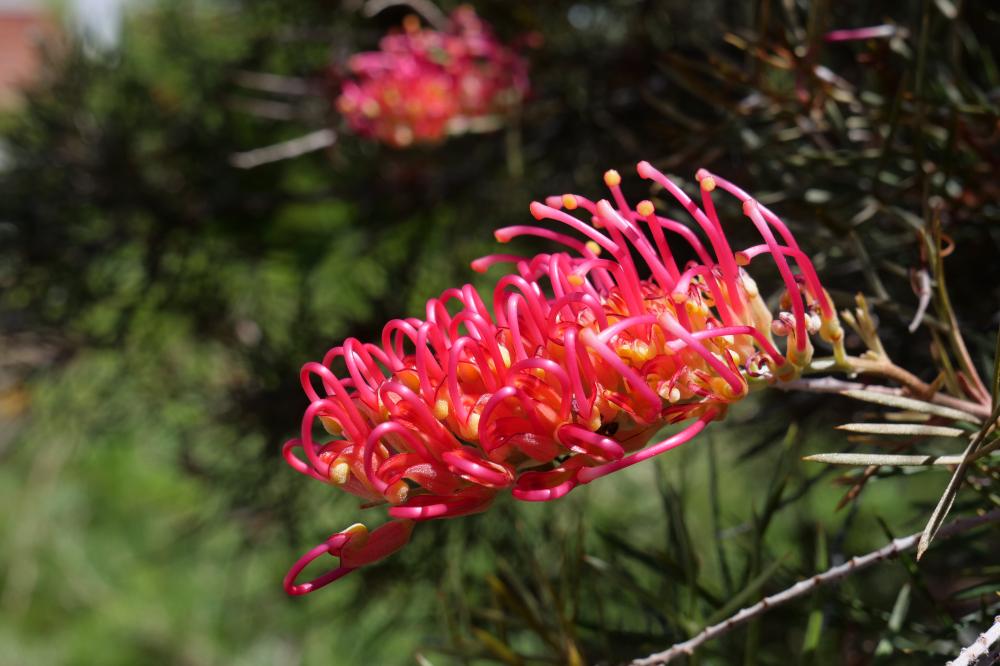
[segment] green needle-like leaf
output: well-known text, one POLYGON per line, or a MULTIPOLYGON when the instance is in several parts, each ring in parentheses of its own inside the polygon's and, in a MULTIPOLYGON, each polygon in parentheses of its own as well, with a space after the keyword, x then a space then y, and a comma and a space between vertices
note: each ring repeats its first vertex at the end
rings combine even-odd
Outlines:
POLYGON ((963 429, 949 427, 907 423, 849 423, 837 426, 837 429, 850 432, 881 435, 929 436, 950 437, 958 437, 967 433, 963 429))

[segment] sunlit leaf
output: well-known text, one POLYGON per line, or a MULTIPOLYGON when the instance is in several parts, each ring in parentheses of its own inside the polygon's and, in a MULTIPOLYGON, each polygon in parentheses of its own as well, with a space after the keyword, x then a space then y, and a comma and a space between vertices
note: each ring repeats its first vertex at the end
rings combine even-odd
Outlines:
POLYGON ((833 453, 817 454, 804 457, 803 461, 816 462, 837 465, 860 466, 882 465, 889 466, 913 466, 956 465, 962 462, 962 456, 941 456, 874 454, 833 453))
POLYGON ((891 423, 850 423, 836 426, 837 429, 850 432, 881 435, 927 436, 948 437, 957 437, 967 434, 965 430, 950 427, 919 424, 891 423))

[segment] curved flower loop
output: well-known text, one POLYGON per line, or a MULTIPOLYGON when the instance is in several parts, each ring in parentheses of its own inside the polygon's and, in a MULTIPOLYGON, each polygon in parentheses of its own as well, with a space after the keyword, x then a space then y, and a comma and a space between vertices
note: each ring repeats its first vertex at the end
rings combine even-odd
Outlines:
POLYGON ((330 536, 327 540, 311 549, 296 562, 286 575, 283 584, 287 593, 291 595, 303 595, 321 588, 350 573, 359 567, 381 559, 391 554, 406 544, 412 530, 412 523, 408 521, 393 521, 382 526, 370 533, 363 524, 354 524, 343 531, 330 536), (341 565, 305 583, 295 583, 297 578, 305 567, 326 553, 339 558, 341 565))
POLYGON ((385 326, 380 347, 350 339, 301 371, 303 387, 310 401, 299 437, 284 444, 283 457, 297 471, 356 495, 369 504, 386 504, 393 521, 370 534, 360 525, 338 533, 303 556, 285 579, 291 594, 305 594, 403 546, 415 521, 468 515, 486 510, 499 491, 509 488, 515 498, 526 501, 552 501, 587 483, 685 444, 754 389, 797 377, 813 355, 812 337, 818 335, 843 356, 843 332, 811 261, 776 214, 721 177, 699 169, 700 208, 680 187, 646 161, 636 171, 673 197, 695 222, 692 228, 658 214, 650 200, 631 207, 621 191, 619 173, 608 170, 604 179, 612 196, 595 202, 573 193, 530 204, 535 219, 562 228, 520 225, 496 231, 500 243, 522 236, 542 237, 562 247, 562 251, 528 257, 500 253, 472 262, 480 272, 503 262, 514 268, 497 282, 490 308, 469 284, 427 301, 425 318, 396 319, 385 326), (712 193, 721 191, 736 198, 762 243, 734 252, 716 210, 712 193), (771 313, 747 270, 750 262, 769 255, 783 283, 782 311, 771 313), (341 566, 305 584, 293 583, 303 567, 326 552, 341 557, 341 566), (675 423, 682 427, 664 440, 649 444, 658 431, 675 423), (333 438, 317 442, 313 431, 318 421, 333 438))

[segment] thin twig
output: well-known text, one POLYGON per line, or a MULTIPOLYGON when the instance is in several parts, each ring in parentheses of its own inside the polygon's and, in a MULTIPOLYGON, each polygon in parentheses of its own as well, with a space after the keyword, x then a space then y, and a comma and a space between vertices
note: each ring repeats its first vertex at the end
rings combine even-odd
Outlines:
POLYGON ((263 119, 285 121, 294 120, 298 114, 298 110, 296 106, 287 103, 273 100, 251 99, 236 96, 229 101, 229 106, 234 109, 263 119))
POLYGON ((987 653, 991 645, 1000 641, 1000 616, 997 615, 992 626, 981 634, 972 644, 962 650, 958 657, 948 662, 946 666, 975 666, 981 657, 987 653))
POLYGON ((860 357, 854 357, 848 356, 847 358, 852 370, 865 374, 873 374, 880 375, 897 382, 911 390, 914 394, 923 399, 933 395, 934 391, 930 386, 908 371, 887 360, 881 359, 877 360, 860 357))
POLYGON ((337 134, 331 129, 322 129, 291 140, 272 145, 234 154, 230 158, 230 162, 233 166, 244 169, 250 169, 269 163, 293 158, 332 146, 336 142, 337 134))
POLYGON ((242 87, 268 93, 291 96, 305 96, 316 92, 316 84, 309 80, 304 78, 286 76, 263 72, 240 71, 235 74, 234 81, 242 87))
MULTIPOLYGON (((682 655, 690 655, 703 643, 718 637, 775 607, 805 595, 825 584, 835 582, 857 571, 889 558, 915 547, 922 533, 916 533, 909 536, 896 539, 882 548, 862 556, 854 558, 825 572, 799 582, 783 591, 765 598, 753 605, 745 608, 721 622, 706 628, 689 640, 675 645, 666 650, 631 662, 631 666, 654 666, 667 663, 682 655)), ((1000 507, 983 515, 955 520, 943 528, 938 536, 944 538, 959 534, 986 523, 1000 521, 1000 507)))

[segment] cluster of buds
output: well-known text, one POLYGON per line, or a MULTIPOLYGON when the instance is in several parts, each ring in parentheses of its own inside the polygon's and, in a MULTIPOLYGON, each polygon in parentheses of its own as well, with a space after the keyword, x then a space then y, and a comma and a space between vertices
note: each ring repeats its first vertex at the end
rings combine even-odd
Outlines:
POLYGON ((463 6, 453 11, 446 31, 421 28, 418 19, 409 16, 402 33, 386 35, 380 42, 378 51, 356 54, 348 61, 352 77, 344 82, 336 107, 356 133, 379 140, 395 147, 405 147, 415 143, 441 141, 448 133, 457 133, 479 121, 502 116, 520 104, 528 89, 527 65, 514 51, 500 43, 471 7, 463 6))
POLYGON ((483 512, 499 492, 509 489, 520 500, 544 501, 686 443, 754 388, 797 377, 812 356, 814 334, 830 343, 843 359, 843 330, 811 262, 780 218, 736 186, 704 170, 698 172, 701 206, 654 166, 642 161, 638 175, 657 184, 685 208, 702 233, 658 213, 649 200, 630 206, 623 195, 617 171, 604 174, 611 197, 596 202, 573 193, 531 204, 530 211, 541 224, 506 227, 495 232, 500 243, 521 236, 543 237, 561 246, 562 251, 526 257, 498 253, 472 262, 480 273, 499 263, 515 267, 496 283, 490 308, 471 285, 451 289, 427 303, 425 318, 394 319, 385 326, 379 345, 349 339, 301 370, 301 383, 310 401, 298 437, 284 444, 284 458, 299 472, 363 498, 368 505, 386 504, 393 520, 370 534, 360 524, 334 535, 301 558, 284 581, 288 593, 304 594, 405 545, 413 522, 483 512), (712 200, 720 189, 737 198, 763 242, 734 253, 712 200), (746 269, 761 254, 771 257, 785 285, 781 311, 774 316, 746 269), (340 557, 340 567, 308 583, 295 583, 301 569, 325 552, 340 557), (671 424, 683 424, 668 438, 650 443, 658 431, 671 424), (318 421, 334 438, 324 442, 314 438, 318 421), (682 265, 677 255, 697 257, 682 265))

